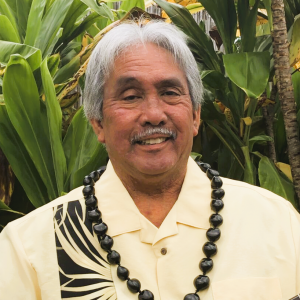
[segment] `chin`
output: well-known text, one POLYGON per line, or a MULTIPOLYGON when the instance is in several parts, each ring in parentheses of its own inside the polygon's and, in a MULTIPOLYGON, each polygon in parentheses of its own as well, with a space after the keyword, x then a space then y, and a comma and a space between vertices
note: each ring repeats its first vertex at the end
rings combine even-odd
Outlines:
POLYGON ((147 160, 143 160, 143 163, 139 164, 136 165, 136 169, 137 169, 142 173, 146 175, 158 175, 163 174, 171 170, 177 164, 173 161, 168 159, 159 160, 161 159, 149 159, 147 160))

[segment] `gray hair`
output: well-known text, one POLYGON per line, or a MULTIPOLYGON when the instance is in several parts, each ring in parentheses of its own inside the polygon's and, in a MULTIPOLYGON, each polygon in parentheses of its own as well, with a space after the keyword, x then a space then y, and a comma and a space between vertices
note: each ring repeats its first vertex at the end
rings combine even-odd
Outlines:
POLYGON ((199 71, 195 60, 187 45, 187 36, 173 25, 161 21, 153 20, 143 25, 141 21, 137 23, 133 21, 124 22, 112 29, 103 37, 95 48, 91 56, 86 72, 86 78, 84 92, 84 111, 88 119, 102 120, 102 116, 103 98, 105 81, 112 70, 115 59, 123 51, 133 45, 139 44, 152 43, 169 51, 173 56, 175 61, 186 75, 189 90, 194 109, 196 110, 202 102, 202 93, 203 89, 199 71))

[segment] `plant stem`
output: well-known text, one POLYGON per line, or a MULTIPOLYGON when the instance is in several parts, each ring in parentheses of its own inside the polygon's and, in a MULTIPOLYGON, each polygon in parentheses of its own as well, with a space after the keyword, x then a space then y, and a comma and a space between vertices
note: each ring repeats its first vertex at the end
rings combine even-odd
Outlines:
MULTIPOLYGON (((247 117, 250 117, 252 121, 253 119, 257 103, 257 99, 254 98, 250 98, 250 102, 247 111, 247 117)), ((250 125, 246 125, 244 135, 243 141, 244 145, 249 146, 249 139, 251 128, 251 123, 250 125)))
POLYGON ((250 184, 254 185, 256 184, 255 180, 255 176, 253 168, 253 164, 250 157, 249 148, 248 146, 241 147, 241 148, 243 152, 245 160, 244 180, 244 181, 250 184))
POLYGON ((280 102, 284 120, 288 149, 288 154, 295 190, 297 197, 298 209, 300 206, 300 151, 299 130, 297 122, 296 107, 290 70, 289 57, 289 44, 287 36, 287 32, 284 5, 283 0, 272 0, 271 10, 272 10, 274 28, 272 33, 273 43, 273 52, 275 73, 279 95, 280 102))

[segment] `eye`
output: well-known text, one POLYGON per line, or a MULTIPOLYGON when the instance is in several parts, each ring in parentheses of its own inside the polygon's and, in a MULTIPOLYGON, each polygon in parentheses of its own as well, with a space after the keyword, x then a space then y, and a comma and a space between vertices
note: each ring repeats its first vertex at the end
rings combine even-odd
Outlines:
POLYGON ((131 96, 124 97, 123 100, 130 101, 136 100, 140 98, 139 96, 135 95, 129 95, 131 96))
POLYGON ((179 93, 171 90, 167 91, 166 91, 162 93, 162 96, 179 96, 179 93))

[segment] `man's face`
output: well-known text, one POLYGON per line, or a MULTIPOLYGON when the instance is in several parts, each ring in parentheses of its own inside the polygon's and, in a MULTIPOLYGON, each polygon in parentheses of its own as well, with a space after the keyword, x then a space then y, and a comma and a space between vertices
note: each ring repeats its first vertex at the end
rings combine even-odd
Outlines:
POLYGON ((176 174, 176 172, 185 172, 188 157, 191 150, 193 137, 197 135, 200 119, 200 107, 197 111, 193 110, 187 82, 185 75, 174 61, 173 57, 168 51, 153 44, 148 43, 125 50, 115 61, 114 68, 104 86, 103 119, 101 123, 94 120, 91 122, 100 142, 105 143, 111 161, 118 175, 122 173, 137 178, 169 174, 176 174), (152 133, 156 129, 164 129, 160 132, 152 133))

